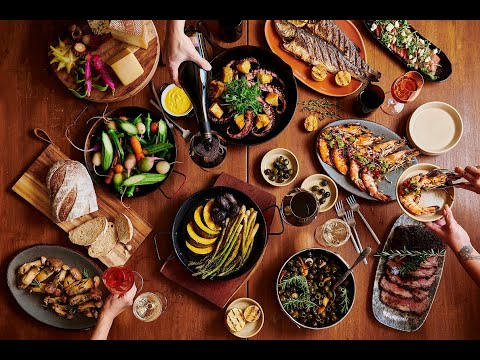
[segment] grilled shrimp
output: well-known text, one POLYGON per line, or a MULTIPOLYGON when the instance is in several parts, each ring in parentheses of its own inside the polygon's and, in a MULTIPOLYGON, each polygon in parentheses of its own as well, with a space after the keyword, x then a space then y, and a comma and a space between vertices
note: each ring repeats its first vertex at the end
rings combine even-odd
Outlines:
POLYGON ((406 138, 401 140, 391 140, 383 143, 377 144, 375 144, 372 148, 373 151, 381 156, 385 156, 390 154, 396 151, 407 144, 406 138))
POLYGON ((359 136, 354 140, 354 145, 359 146, 368 146, 379 142, 383 140, 385 136, 381 136, 377 137, 370 134, 364 134, 359 136))
POLYGON ((381 201, 387 202, 391 200, 391 197, 379 191, 374 177, 370 170, 369 170, 365 166, 362 170, 361 174, 361 178, 370 196, 371 196, 381 201))
POLYGON ((379 160, 382 165, 381 173, 385 174, 394 170, 399 167, 403 166, 409 163, 414 157, 419 155, 421 153, 415 149, 409 149, 407 150, 401 150, 384 157, 379 160))
POLYGON ((340 148, 336 145, 334 145, 331 150, 332 160, 333 158, 333 163, 337 169, 342 175, 346 175, 348 172, 349 167, 348 164, 348 159, 343 148, 340 148))
POLYGON ((359 164, 355 158, 350 158, 349 169, 349 175, 351 179, 357 186, 357 187, 363 191, 366 191, 366 187, 363 181, 360 177, 360 172, 361 168, 359 164))
POLYGON ((333 165, 330 158, 330 152, 328 146, 327 140, 324 137, 322 132, 322 134, 318 140, 318 144, 317 144, 320 155, 322 161, 331 166, 333 166, 333 165))
POLYGON ((460 178, 456 173, 450 170, 440 169, 436 169, 428 173, 416 175, 407 179, 400 185, 399 191, 399 199, 402 205, 410 212, 415 215, 430 215, 439 210, 439 206, 435 206, 423 207, 419 205, 422 191, 426 191, 434 189, 447 184, 452 181, 460 178))

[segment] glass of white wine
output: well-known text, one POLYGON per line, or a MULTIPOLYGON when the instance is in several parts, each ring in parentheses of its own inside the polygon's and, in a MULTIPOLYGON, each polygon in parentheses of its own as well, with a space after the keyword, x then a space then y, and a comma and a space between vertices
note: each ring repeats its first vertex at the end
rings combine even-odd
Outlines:
POLYGON ((151 292, 144 292, 138 296, 135 300, 133 304, 133 314, 140 320, 146 322, 150 322, 155 320, 166 310, 167 306, 167 300, 165 296, 159 292, 153 291, 151 292))

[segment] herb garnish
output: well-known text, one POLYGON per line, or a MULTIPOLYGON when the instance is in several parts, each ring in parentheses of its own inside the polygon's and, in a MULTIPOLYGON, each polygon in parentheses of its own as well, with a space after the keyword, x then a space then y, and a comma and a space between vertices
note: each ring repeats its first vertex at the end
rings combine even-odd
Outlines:
POLYGON ((256 115, 262 111, 262 104, 258 101, 258 97, 261 96, 260 84, 258 81, 249 87, 249 85, 244 77, 240 79, 235 79, 225 85, 228 87, 222 97, 224 101, 223 105, 234 109, 237 114, 244 114, 246 110, 251 110, 256 115))
POLYGON ((350 300, 348 295, 348 289, 345 287, 339 287, 338 289, 340 293, 341 300, 340 303, 341 309, 342 314, 344 314, 348 311, 350 304, 350 300))
POLYGON ((289 311, 293 309, 297 310, 300 309, 307 309, 319 306, 308 299, 310 299, 310 293, 307 281, 305 277, 300 275, 298 275, 282 280, 279 285, 283 291, 288 286, 294 286, 298 288, 300 293, 297 299, 292 299, 294 298, 282 302, 282 306, 283 306, 285 310, 289 311))
POLYGON ((440 250, 436 251, 432 249, 428 250, 407 250, 404 246, 404 249, 400 250, 396 250, 382 251, 374 255, 376 256, 383 257, 390 259, 397 258, 401 259, 408 258, 408 260, 401 266, 397 268, 398 274, 402 277, 407 276, 409 272, 414 271, 418 268, 420 264, 428 258, 432 256, 445 256, 445 249, 440 250))
POLYGON ((338 111, 342 108, 336 102, 330 101, 323 98, 317 98, 319 99, 314 99, 302 101, 299 101, 298 104, 303 105, 301 109, 302 112, 308 111, 316 114, 320 121, 329 118, 335 120, 342 119, 338 111))
POLYGON ((89 278, 89 276, 88 272, 86 268, 83 268, 82 275, 83 278, 85 279, 89 278))

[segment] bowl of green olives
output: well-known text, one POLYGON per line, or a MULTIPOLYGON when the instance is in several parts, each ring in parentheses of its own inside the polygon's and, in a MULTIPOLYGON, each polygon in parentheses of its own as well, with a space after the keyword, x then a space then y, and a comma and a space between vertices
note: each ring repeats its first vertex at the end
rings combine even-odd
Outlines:
POLYGON ((338 197, 338 189, 333 179, 326 175, 322 174, 313 174, 305 179, 301 184, 301 188, 311 191, 315 195, 319 203, 318 212, 324 212, 332 208, 337 201, 338 197))
POLYGON ((297 177, 299 170, 299 165, 298 160, 292 152, 283 148, 275 148, 266 153, 262 159, 261 164, 261 171, 264 178, 268 183, 274 186, 285 186, 291 184, 297 177))
POLYGON ((308 248, 291 255, 280 269, 277 279, 277 299, 282 310, 293 323, 300 327, 315 330, 326 329, 336 325, 348 316, 354 304, 356 292, 355 280, 352 272, 347 278, 333 293, 331 288, 341 276, 348 270, 349 266, 341 256, 324 248, 308 248))

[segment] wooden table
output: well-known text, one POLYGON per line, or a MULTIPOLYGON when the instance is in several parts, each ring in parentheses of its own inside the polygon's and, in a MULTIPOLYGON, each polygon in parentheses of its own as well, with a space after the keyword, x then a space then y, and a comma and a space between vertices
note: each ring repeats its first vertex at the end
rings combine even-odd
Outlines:
MULTIPOLYGON (((72 96, 49 69, 46 44, 51 34, 51 25, 46 21, 0 21, 0 116, 4 128, 1 133, 0 172, 2 179, 0 221, 2 240, 0 247, 0 271, 5 274, 8 261, 23 248, 40 243, 70 246, 65 233, 9 189, 46 145, 35 139, 32 133, 34 126, 45 129, 61 149, 73 159, 82 160, 82 154, 74 149, 64 137, 64 131, 86 103, 72 96)), ((224 171, 275 194, 278 204, 285 193, 302 182, 308 175, 322 171, 313 151, 316 134, 303 131, 304 113, 298 111, 287 129, 272 141, 256 147, 230 147, 226 163, 220 170, 205 172, 190 161, 182 138, 178 135, 180 170, 188 174, 189 180, 174 200, 167 200, 158 192, 146 198, 131 200, 131 206, 156 227, 153 232, 128 263, 143 275, 145 279, 144 290, 160 290, 168 296, 168 309, 161 319, 152 323, 141 323, 128 310, 116 319, 108 338, 115 339, 234 339, 223 326, 223 311, 167 280, 159 274, 160 264, 156 258, 153 242, 154 233, 169 230, 177 209, 190 194, 212 184, 220 172, 224 171), (300 173, 294 184, 283 188, 273 188, 265 183, 259 171, 260 158, 269 150, 279 146, 292 150, 300 160, 300 173)), ((264 307, 266 317, 264 328, 254 339, 479 339, 480 292, 461 267, 449 249, 441 283, 432 309, 423 327, 415 333, 402 333, 381 325, 374 319, 371 307, 372 285, 377 261, 371 257, 368 266, 359 265, 355 273, 358 289, 355 305, 347 319, 327 331, 309 331, 298 329, 281 311, 275 296, 275 282, 280 266, 291 254, 306 247, 316 246, 313 236, 314 228, 335 215, 334 210, 319 215, 313 224, 301 228, 287 227, 283 236, 271 238, 263 261, 256 273, 234 297, 251 296, 264 307)), ((480 58, 480 21, 418 21, 411 21, 415 28, 439 46, 448 54, 453 64, 453 76, 444 83, 426 83, 419 97, 399 115, 390 117, 378 111, 367 119, 388 127, 403 136, 408 117, 420 104, 435 100, 451 103, 462 115, 465 127, 463 137, 457 147, 447 154, 436 157, 420 156, 418 160, 446 167, 479 163, 480 143, 477 138, 480 128, 477 118, 480 108, 478 101, 480 74, 475 68, 475 59, 480 58)), ((52 328, 32 319, 18 306, 4 283, 0 284, 0 318, 9 320, 0 322, 0 339, 89 339, 90 331, 64 331, 52 328)), ((363 36, 370 65, 382 72, 381 86, 386 90, 395 78, 404 72, 404 68, 372 41, 360 21, 354 21, 363 36)), ((480 198, 461 189, 457 194, 454 213, 459 223, 472 235, 474 246, 480 247, 476 229, 479 212, 480 198)), ((382 204, 360 201, 365 215, 381 239, 385 239, 391 226, 401 211, 396 203, 382 204)), ((242 38, 231 46, 249 44, 267 47, 263 33, 264 21, 248 21, 242 38)), ((148 87, 133 98, 114 104, 109 108, 132 105, 150 108, 149 99, 153 97, 148 87)), ((375 253, 379 248, 361 223, 358 230, 365 246, 371 246, 375 253)), ((353 95, 339 100, 346 118, 352 117, 353 95)), ((351 246, 345 245, 337 251, 351 264, 357 255, 351 246)), ((165 67, 160 66, 153 78, 158 85, 170 80, 165 67)), ((298 82, 299 100, 320 97, 298 82)), ((81 144, 87 129, 80 124, 72 133, 77 144, 81 144)), ((168 236, 160 240, 162 253, 168 254, 171 245, 168 236)), ((161 39, 165 33, 165 21, 156 20, 155 24, 161 39)), ((170 180, 165 191, 174 191, 177 183, 170 180)), ((182 123, 192 130, 196 129, 193 119, 182 123)), ((339 198, 344 199, 347 194, 341 189, 339 198)), ((278 216, 272 227, 279 227, 278 216)))

